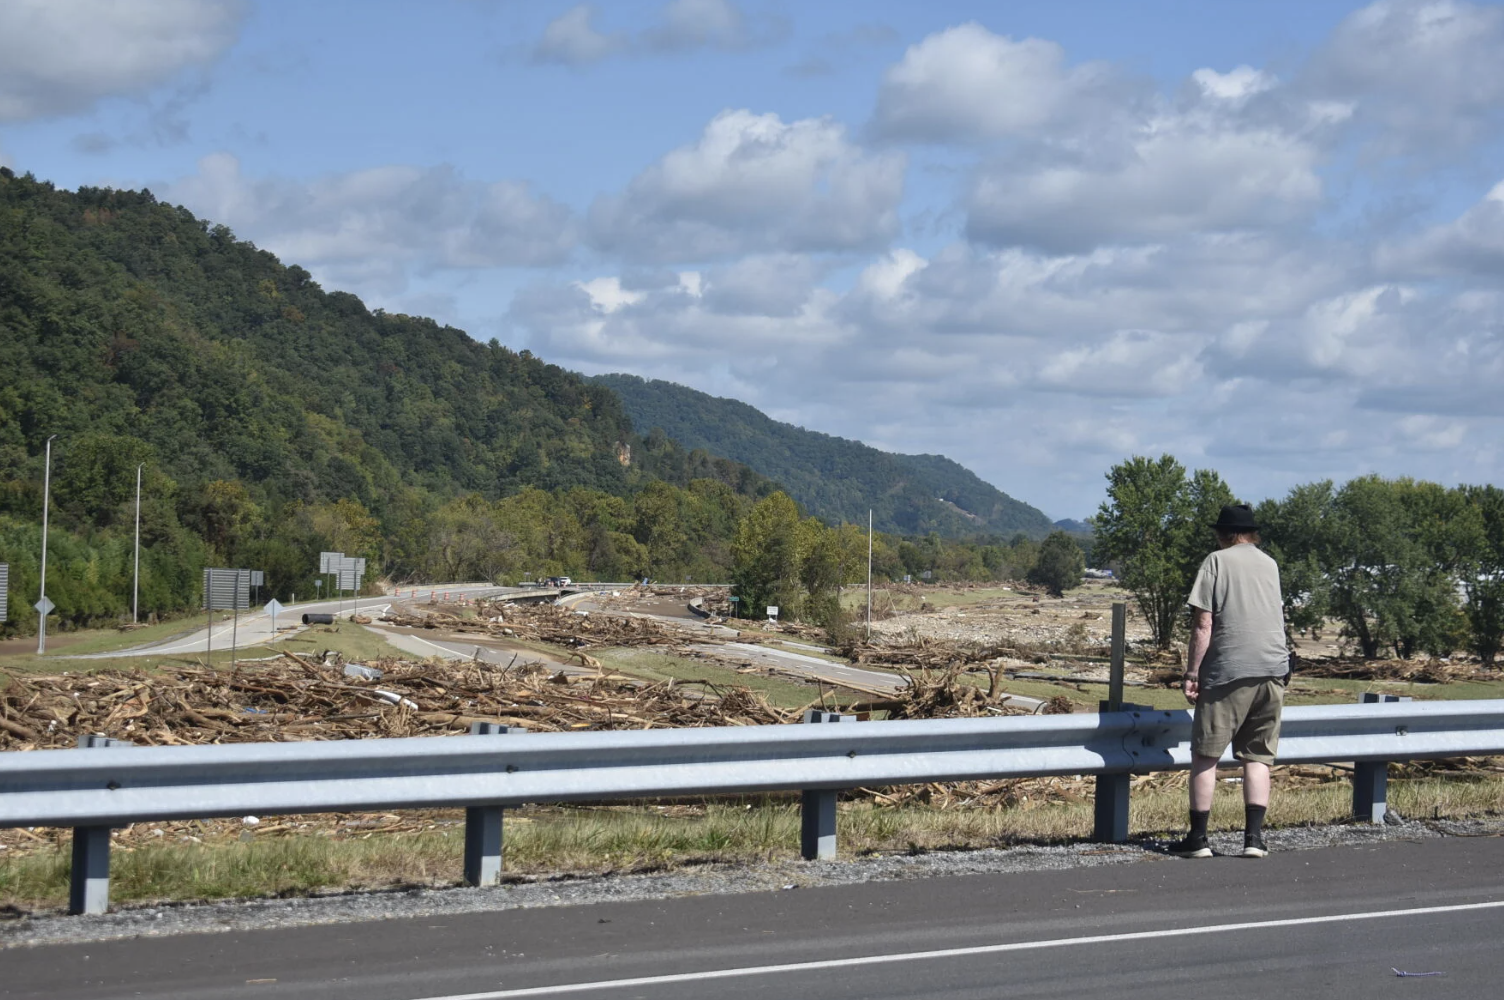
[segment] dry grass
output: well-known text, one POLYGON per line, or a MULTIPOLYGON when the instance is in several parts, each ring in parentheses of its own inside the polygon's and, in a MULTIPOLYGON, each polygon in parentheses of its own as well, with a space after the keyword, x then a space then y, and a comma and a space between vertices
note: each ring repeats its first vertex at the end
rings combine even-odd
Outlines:
MULTIPOLYGON (((446 814, 438 828, 416 833, 321 832, 240 840, 231 824, 202 844, 164 842, 117 848, 113 854, 112 899, 121 902, 302 895, 327 890, 458 884, 464 829, 454 814, 446 814)), ((757 862, 795 858, 799 832, 798 808, 785 797, 695 806, 538 808, 507 814, 506 871, 512 876, 562 872, 589 873, 658 870, 709 862, 757 862)), ((1087 839, 1092 825, 1091 784, 1062 780, 1006 805, 975 808, 914 805, 888 809, 866 801, 841 803, 839 826, 842 855, 969 849, 1087 839)), ((1455 772, 1391 779, 1390 804, 1407 817, 1454 818, 1504 813, 1504 778, 1488 773, 1455 772)), ((66 833, 50 844, 0 853, 0 907, 61 907, 67 895, 68 849, 66 833)), ((1268 820, 1272 828, 1341 822, 1349 815, 1352 788, 1339 772, 1307 768, 1295 775, 1280 772, 1268 820)), ((1178 832, 1184 825, 1185 774, 1179 773, 1139 779, 1134 791, 1131 830, 1138 835, 1178 832)), ((1220 782, 1213 814, 1213 829, 1240 829, 1242 816, 1239 786, 1220 782)))

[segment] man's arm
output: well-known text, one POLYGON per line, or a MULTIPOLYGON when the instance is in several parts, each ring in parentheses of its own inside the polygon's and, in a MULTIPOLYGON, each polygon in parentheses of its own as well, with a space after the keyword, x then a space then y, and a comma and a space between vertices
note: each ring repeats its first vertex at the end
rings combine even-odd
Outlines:
POLYGON ((1193 607, 1193 618, 1187 654, 1187 663, 1183 683, 1183 690, 1189 703, 1195 704, 1199 696, 1199 670, 1210 644, 1213 630, 1213 618, 1210 611, 1193 607))

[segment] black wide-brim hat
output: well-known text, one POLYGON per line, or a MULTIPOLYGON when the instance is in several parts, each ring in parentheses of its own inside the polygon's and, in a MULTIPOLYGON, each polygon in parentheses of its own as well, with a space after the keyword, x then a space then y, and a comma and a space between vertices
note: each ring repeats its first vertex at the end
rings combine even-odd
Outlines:
POLYGON ((1226 505, 1222 507, 1218 521, 1212 525, 1214 530, 1225 532, 1245 533, 1258 531, 1260 527, 1256 524, 1251 506, 1245 503, 1226 505))

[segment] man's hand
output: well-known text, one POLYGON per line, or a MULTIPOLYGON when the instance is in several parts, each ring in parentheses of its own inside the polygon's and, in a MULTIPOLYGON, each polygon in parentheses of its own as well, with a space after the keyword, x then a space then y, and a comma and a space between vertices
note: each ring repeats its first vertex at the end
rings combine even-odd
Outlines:
POLYGON ((1210 645, 1214 626, 1213 617, 1210 611, 1192 606, 1192 627, 1187 650, 1186 669, 1183 679, 1183 690, 1189 703, 1195 706, 1199 697, 1199 670, 1210 645))

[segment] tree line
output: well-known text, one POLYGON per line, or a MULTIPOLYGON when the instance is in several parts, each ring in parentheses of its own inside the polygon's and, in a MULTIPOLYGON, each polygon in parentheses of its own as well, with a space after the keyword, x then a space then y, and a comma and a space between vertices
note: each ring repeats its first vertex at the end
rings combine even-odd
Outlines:
MULTIPOLYGON (((472 492, 439 504, 423 494, 409 494, 409 504, 379 516, 357 499, 271 505, 258 503, 252 490, 238 480, 214 480, 185 497, 158 467, 143 469, 140 608, 142 616, 185 612, 199 606, 202 567, 214 565, 263 570, 266 597, 314 596, 318 551, 335 550, 367 558, 370 586, 383 579, 399 585, 485 580, 504 585, 559 574, 582 580, 734 583, 747 608, 780 607, 782 616, 829 623, 837 614, 839 589, 866 579, 867 527, 824 524, 779 490, 759 500, 718 479, 698 478, 681 487, 656 479, 628 497, 585 487, 549 490, 530 487, 496 500, 472 492)), ((80 627, 118 622, 131 611, 134 525, 134 455, 123 453, 109 488, 55 476, 53 518, 48 541, 48 591, 58 628, 80 627), (81 516, 87 502, 104 505, 94 519, 81 516)), ((1062 587, 1078 583, 1084 558, 1077 544, 1061 534, 1039 543, 1027 537, 955 539, 876 534, 872 542, 875 580, 983 581, 1034 578, 1049 586, 1039 567, 1065 567, 1062 587)), ((28 606, 39 585, 40 512, 30 518, 0 513, 0 561, 11 564, 11 613, 4 634, 31 634, 36 620, 28 606)))
MULTIPOLYGON (((1283 497, 1263 501, 1254 508, 1265 550, 1279 562, 1287 625, 1292 631, 1318 635, 1334 620, 1342 639, 1365 658, 1411 658, 1419 654, 1442 657, 1464 650, 1492 665, 1504 641, 1504 491, 1490 485, 1448 487, 1408 478, 1386 479, 1372 474, 1337 485, 1331 479, 1295 487, 1283 497)), ((1236 502, 1232 491, 1214 470, 1189 472, 1169 454, 1156 459, 1135 457, 1109 470, 1107 496, 1095 519, 1097 557, 1117 569, 1161 647, 1169 647, 1184 630, 1186 598, 1200 562, 1215 544, 1210 528, 1223 504, 1236 502)))

